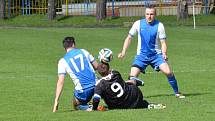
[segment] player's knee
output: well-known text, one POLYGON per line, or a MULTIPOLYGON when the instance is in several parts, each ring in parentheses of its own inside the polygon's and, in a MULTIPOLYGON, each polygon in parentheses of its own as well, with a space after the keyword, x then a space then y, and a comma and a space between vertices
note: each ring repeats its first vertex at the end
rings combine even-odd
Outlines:
POLYGON ((140 67, 133 66, 131 69, 130 76, 132 76, 136 77, 140 74, 141 70, 140 67))
POLYGON ((139 73, 130 73, 129 75, 129 79, 131 77, 138 77, 139 75, 139 73))
POLYGON ((161 69, 161 71, 167 76, 169 76, 173 75, 172 71, 169 69, 161 69))
POLYGON ((78 99, 74 97, 72 101, 73 106, 76 107, 76 106, 81 104, 81 103, 78 99))
POLYGON ((171 72, 167 72, 169 73, 166 73, 167 78, 168 77, 172 77, 174 74, 171 72))

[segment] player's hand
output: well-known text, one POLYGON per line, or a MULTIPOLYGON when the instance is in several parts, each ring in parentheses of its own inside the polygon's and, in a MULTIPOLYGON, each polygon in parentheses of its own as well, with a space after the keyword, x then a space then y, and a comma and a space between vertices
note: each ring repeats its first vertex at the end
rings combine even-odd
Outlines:
POLYGON ((166 60, 164 61, 168 61, 168 56, 164 53, 162 54, 164 59, 166 60))
POLYGON ((53 112, 56 112, 58 109, 58 104, 60 103, 56 102, 55 103, 53 108, 53 112))
POLYGON ((123 59, 125 55, 125 53, 121 52, 118 54, 118 58, 121 59, 123 59))

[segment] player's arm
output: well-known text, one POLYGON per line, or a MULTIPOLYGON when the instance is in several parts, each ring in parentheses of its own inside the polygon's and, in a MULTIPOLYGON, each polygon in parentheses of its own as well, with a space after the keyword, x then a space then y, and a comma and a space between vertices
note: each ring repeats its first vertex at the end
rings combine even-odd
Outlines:
POLYGON ((131 35, 128 35, 125 40, 123 46, 122 50, 121 51, 118 55, 118 59, 119 57, 120 59, 124 57, 128 48, 130 44, 132 39, 131 35))
POLYGON ((166 40, 161 40, 161 48, 162 54, 164 59, 167 60, 168 59, 167 52, 167 45, 166 40))
POLYGON ((167 39, 164 27, 165 26, 161 23, 159 23, 158 29, 159 33, 159 37, 161 44, 161 48, 162 54, 164 59, 167 60, 168 59, 167 56, 167 44, 166 37, 167 39))
POLYGON ((96 60, 90 63, 92 64, 94 69, 97 70, 98 66, 98 62, 96 60))
POLYGON ((93 110, 97 110, 98 107, 101 99, 101 97, 103 86, 102 82, 101 81, 103 80, 100 80, 96 85, 96 87, 94 89, 93 103, 93 110))
POLYGON ((60 98, 64 83, 65 77, 65 75, 64 74, 60 74, 58 77, 58 79, 56 89, 55 100, 54 101, 53 112, 56 112, 58 110, 59 98, 60 98))
POLYGON ((137 32, 138 32, 139 28, 140 21, 139 20, 135 22, 132 26, 127 37, 126 38, 124 42, 123 47, 121 51, 118 55, 118 58, 122 59, 125 55, 128 48, 130 44, 132 39, 137 32))
POLYGON ((90 54, 87 50, 83 49, 82 50, 86 56, 89 60, 95 70, 97 70, 98 64, 96 60, 92 55, 93 54, 90 54))
POLYGON ((134 23, 131 28, 128 35, 125 40, 123 46, 122 51, 118 54, 118 58, 122 59, 125 55, 128 48, 131 43, 131 41, 134 36, 137 32, 139 28, 140 21, 139 20, 135 22, 134 23))

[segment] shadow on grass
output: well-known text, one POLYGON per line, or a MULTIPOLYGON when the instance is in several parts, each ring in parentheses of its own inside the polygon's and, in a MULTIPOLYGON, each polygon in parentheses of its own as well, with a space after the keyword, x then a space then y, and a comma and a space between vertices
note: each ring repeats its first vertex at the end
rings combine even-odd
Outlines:
MULTIPOLYGON (((187 97, 192 96, 198 96, 203 95, 212 94, 210 92, 206 92, 204 93, 183 93, 183 95, 187 97)), ((145 98, 150 98, 157 97, 161 97, 162 95, 162 97, 175 96, 172 94, 157 94, 159 95, 155 95, 145 96, 145 98)))
POLYGON ((145 98, 149 98, 158 97, 162 97, 173 96, 173 94, 157 94, 159 95, 155 95, 145 96, 145 98))
POLYGON ((10 15, 12 16, 7 17, 9 16, 4 17, 5 20, 13 19, 17 17, 19 15, 10 15))
POLYGON ((213 94, 210 92, 206 92, 202 93, 191 93, 183 94, 188 97, 191 96, 198 96, 202 95, 213 94))
POLYGON ((58 17, 57 21, 61 21, 65 20, 69 18, 71 18, 71 16, 63 16, 59 18, 58 17))

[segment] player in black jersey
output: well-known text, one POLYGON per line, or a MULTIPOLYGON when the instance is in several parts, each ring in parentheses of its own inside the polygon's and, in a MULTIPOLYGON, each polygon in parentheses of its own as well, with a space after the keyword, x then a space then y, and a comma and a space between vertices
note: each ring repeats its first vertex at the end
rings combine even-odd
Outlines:
POLYGON ((109 64, 107 63, 102 63, 98 66, 97 70, 98 72, 102 77, 97 83, 94 91, 93 102, 93 110, 97 110, 101 98, 104 99, 104 100, 108 107, 108 109, 128 109, 147 108, 156 108, 158 109, 165 108, 165 106, 161 104, 158 105, 154 104, 150 104, 145 100, 143 99, 143 95, 141 91, 137 86, 137 85, 141 85, 145 84, 140 80, 136 78, 133 78, 133 80, 129 80, 125 82, 122 78, 119 72, 114 70, 110 70, 109 68, 109 64))

